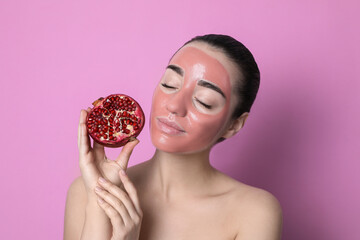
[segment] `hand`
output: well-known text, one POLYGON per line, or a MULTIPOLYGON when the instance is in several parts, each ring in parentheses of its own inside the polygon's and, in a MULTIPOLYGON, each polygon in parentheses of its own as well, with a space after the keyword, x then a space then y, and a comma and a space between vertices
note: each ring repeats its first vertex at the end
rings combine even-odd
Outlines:
POLYGON ((123 148, 120 154, 115 161, 110 160, 105 156, 104 146, 99 144, 94 141, 93 147, 92 149, 90 145, 90 141, 85 124, 87 115, 90 109, 86 110, 81 110, 78 132, 79 163, 84 183, 88 194, 93 194, 93 189, 95 188, 98 178, 102 177, 110 181, 118 186, 121 186, 121 181, 119 177, 118 173, 121 169, 126 170, 130 156, 134 147, 140 142, 137 139, 133 141, 126 144, 123 148))
POLYGON ((118 173, 124 186, 125 191, 108 181, 100 177, 97 185, 95 191, 98 196, 98 203, 99 205, 110 219, 113 230, 111 240, 138 240, 140 232, 143 213, 142 212, 136 190, 133 184, 123 170, 118 173))

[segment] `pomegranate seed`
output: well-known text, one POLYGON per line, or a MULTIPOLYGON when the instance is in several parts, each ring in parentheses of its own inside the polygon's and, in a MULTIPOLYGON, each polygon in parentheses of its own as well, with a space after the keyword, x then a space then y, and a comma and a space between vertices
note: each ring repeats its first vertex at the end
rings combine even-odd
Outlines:
POLYGON ((125 95, 117 94, 113 94, 104 99, 105 98, 100 98, 93 103, 94 107, 89 114, 86 124, 88 131, 91 137, 98 142, 110 147, 118 147, 124 145, 129 137, 133 136, 136 137, 143 127, 143 118, 144 116, 140 106, 132 98, 125 95), (117 136, 119 132, 124 133, 117 136), (127 128, 128 126, 132 126, 132 128, 127 128))

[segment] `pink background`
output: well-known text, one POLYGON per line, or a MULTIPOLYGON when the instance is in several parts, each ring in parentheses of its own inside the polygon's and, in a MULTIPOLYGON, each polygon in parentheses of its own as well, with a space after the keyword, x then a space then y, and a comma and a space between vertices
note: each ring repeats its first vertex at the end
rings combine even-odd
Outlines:
MULTIPOLYGON (((94 99, 113 93, 127 93, 139 101, 148 117, 153 90, 172 54, 186 41, 196 35, 208 33, 222 33, 231 35, 244 43, 254 54, 262 73, 261 85, 258 97, 245 127, 238 136, 217 146, 212 153, 212 164, 238 180, 270 191, 278 198, 283 208, 284 218, 283 239, 359 239, 360 193, 360 153, 359 138, 360 134, 359 87, 360 66, 358 1, 283 0, 241 1, 142 1, 56 1, 40 0, 26 1, 0 1, 0 28, 1 130, 1 162, 0 185, 1 189, 0 224, 1 239, 62 239, 63 219, 67 187, 78 174, 77 127, 80 109, 88 107, 94 99)), ((154 151, 147 124, 140 137, 141 143, 133 155, 130 166, 149 159, 154 151)), ((116 157, 118 150, 108 151, 110 157, 116 157)))

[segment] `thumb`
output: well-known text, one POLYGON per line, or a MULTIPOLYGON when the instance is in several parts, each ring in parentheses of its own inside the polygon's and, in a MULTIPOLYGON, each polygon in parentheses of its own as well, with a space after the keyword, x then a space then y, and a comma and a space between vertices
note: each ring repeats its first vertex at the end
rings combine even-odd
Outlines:
POLYGON ((136 139, 132 141, 127 143, 122 149, 121 153, 119 155, 115 160, 123 170, 126 171, 128 164, 129 159, 135 146, 140 142, 138 141, 140 140, 136 139))

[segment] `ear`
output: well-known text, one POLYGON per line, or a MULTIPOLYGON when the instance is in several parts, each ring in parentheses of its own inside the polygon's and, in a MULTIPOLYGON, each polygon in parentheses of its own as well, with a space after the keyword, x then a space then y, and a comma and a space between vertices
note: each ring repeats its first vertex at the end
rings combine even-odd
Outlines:
POLYGON ((224 134, 222 137, 225 138, 229 138, 236 134, 244 125, 247 118, 248 118, 249 114, 250 113, 246 112, 241 115, 241 116, 234 120, 233 120, 228 129, 224 134))

